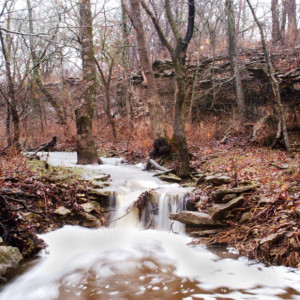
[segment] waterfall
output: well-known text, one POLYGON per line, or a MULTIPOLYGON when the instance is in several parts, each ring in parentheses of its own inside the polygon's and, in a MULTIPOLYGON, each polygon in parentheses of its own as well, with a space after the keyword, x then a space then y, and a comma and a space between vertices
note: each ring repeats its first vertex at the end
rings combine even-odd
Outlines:
MULTIPOLYGON (((184 197, 189 190, 174 184, 167 184, 152 176, 153 173, 142 171, 142 166, 117 165, 121 160, 105 159, 102 166, 84 166, 86 177, 92 177, 102 172, 110 175, 112 179, 108 188, 111 192, 110 202, 112 213, 109 228, 89 229, 76 226, 66 226, 58 230, 40 235, 48 245, 47 250, 41 253, 39 259, 33 261, 26 271, 16 277, 0 291, 0 300, 55 300, 122 299, 279 299, 300 299, 299 281, 300 275, 298 271, 283 267, 268 267, 243 258, 221 258, 202 246, 190 247, 191 238, 183 234, 172 234, 172 232, 183 232, 183 225, 170 222, 168 215, 184 208, 184 197), (137 211, 131 209, 132 205, 144 191, 152 195, 140 221, 137 211)), ((76 167, 76 153, 50 153, 49 164, 76 167)), ((222 249, 222 256, 226 257, 226 249, 222 249)))

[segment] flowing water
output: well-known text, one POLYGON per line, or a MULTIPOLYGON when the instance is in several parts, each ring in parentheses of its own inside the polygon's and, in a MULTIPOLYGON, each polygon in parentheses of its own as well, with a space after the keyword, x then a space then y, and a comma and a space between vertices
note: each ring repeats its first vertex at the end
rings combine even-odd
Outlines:
MULTIPOLYGON (((24 271, 19 275, 0 292, 0 300, 50 300, 54 299, 65 300, 127 299, 284 299, 300 299, 300 273, 293 269, 282 267, 268 267, 231 254, 222 248, 222 255, 217 255, 202 246, 193 247, 186 245, 192 240, 183 233, 183 227, 179 224, 172 224, 168 218, 168 214, 184 208, 184 194, 188 191, 175 184, 167 184, 152 176, 153 173, 142 171, 142 165, 132 166, 122 165, 118 159, 104 159, 104 164, 100 166, 85 166, 85 176, 92 177, 102 172, 111 175, 112 180, 109 189, 113 191, 115 208, 110 228, 90 229, 74 226, 66 226, 61 229, 39 236, 48 243, 48 248, 40 254, 40 257, 24 266, 24 271), (154 188, 158 204, 152 207, 155 229, 144 230, 145 221, 140 223, 134 211, 123 217, 132 203, 141 193, 154 188), (180 234, 171 233, 171 229, 180 234)), ((75 167, 76 153, 50 153, 49 164, 75 167)))

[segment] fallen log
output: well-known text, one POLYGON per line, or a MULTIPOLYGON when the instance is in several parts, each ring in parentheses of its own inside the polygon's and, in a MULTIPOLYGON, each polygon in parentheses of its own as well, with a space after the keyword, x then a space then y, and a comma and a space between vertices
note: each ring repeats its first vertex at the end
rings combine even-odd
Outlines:
POLYGON ((145 168, 145 171, 149 171, 151 168, 152 167, 153 167, 158 170, 165 172, 169 172, 172 171, 160 165, 152 159, 150 157, 147 162, 147 164, 145 168))

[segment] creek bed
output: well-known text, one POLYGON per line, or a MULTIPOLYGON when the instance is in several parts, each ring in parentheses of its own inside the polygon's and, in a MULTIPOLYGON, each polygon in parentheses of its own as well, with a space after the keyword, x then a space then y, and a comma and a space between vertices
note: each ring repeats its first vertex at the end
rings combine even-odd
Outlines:
MULTIPOLYGON (((300 274, 297 270, 284 267, 268 267, 248 260, 222 248, 211 251, 203 246, 192 247, 187 245, 192 239, 184 234, 183 227, 179 224, 171 226, 177 233, 170 232, 171 222, 168 218, 169 213, 182 208, 184 199, 183 195, 188 191, 175 184, 168 184, 151 175, 154 173, 142 171, 142 165, 135 166, 122 164, 120 159, 103 159, 104 164, 99 166, 83 166, 86 177, 92 177, 100 173, 110 174, 111 178, 110 186, 105 188, 115 192, 116 200, 116 208, 112 220, 119 219, 107 228, 91 229, 75 226, 68 226, 39 236, 48 244, 48 248, 40 254, 39 258, 33 261, 7 285, 0 291, 0 300, 46 300, 57 299, 61 300, 126 299, 300 299, 300 274), (157 229, 145 230, 134 211, 123 217, 130 206, 142 193, 151 189, 156 190, 159 211, 156 213, 157 229)), ((50 153, 48 160, 49 164, 74 167, 76 163, 76 153, 57 153, 50 153)))

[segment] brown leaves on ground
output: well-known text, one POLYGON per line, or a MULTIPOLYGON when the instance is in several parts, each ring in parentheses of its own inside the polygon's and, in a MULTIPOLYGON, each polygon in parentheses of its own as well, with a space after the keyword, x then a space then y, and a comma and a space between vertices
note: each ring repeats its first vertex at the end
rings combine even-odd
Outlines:
MULTIPOLYGON (((207 238, 203 238, 197 242, 211 244, 219 244, 233 246, 242 254, 250 258, 272 264, 285 265, 294 267, 298 266, 300 258, 300 157, 298 152, 294 158, 290 158, 286 152, 279 150, 272 150, 265 148, 259 148, 240 142, 232 141, 225 145, 214 144, 213 146, 199 147, 199 151, 193 161, 194 167, 218 173, 228 174, 237 180, 237 184, 252 183, 259 183, 261 187, 253 194, 246 195, 246 200, 244 206, 231 211, 228 217, 228 227, 216 234, 207 238)), ((206 197, 211 187, 204 191, 196 191, 196 201, 206 197)), ((205 198, 199 209, 207 210, 212 205, 210 199, 205 198)))
POLYGON ((0 162, 0 234, 5 244, 18 247, 25 257, 30 257, 36 253, 45 246, 42 241, 37 238, 36 234, 60 227, 67 223, 72 223, 70 219, 63 219, 53 213, 57 207, 62 206, 70 210, 73 213, 69 216, 76 219, 76 224, 80 225, 82 208, 79 204, 88 200, 89 183, 83 181, 79 181, 73 173, 68 174, 64 173, 63 182, 50 180, 50 177, 59 175, 55 169, 48 171, 51 174, 39 174, 44 170, 42 166, 34 170, 27 167, 27 163, 25 158, 21 156, 11 157, 7 157, 1 156, 0 162), (64 181, 67 177, 67 182, 64 181))

